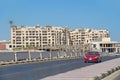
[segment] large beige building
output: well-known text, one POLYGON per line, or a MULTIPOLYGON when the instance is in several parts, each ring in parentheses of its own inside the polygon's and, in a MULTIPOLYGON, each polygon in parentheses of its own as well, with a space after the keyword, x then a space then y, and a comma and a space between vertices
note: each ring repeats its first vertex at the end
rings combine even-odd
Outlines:
POLYGON ((94 42, 98 41, 96 42, 101 41, 102 41, 103 38, 109 38, 110 36, 109 35, 109 31, 105 30, 99 30, 85 29, 78 29, 70 31, 70 37, 73 45, 86 44, 87 44, 94 41, 94 42))
POLYGON ((19 27, 15 26, 11 26, 11 42, 12 48, 25 48, 29 46, 44 48, 46 46, 52 46, 61 45, 66 44, 64 45, 69 45, 70 40, 69 37, 69 33, 67 28, 57 27, 49 26, 43 27, 39 26, 31 27, 17 26, 19 27))
POLYGON ((109 31, 105 30, 100 30, 84 29, 79 29, 71 30, 66 27, 62 28, 64 27, 44 26, 46 27, 37 26, 33 27, 17 26, 11 26, 11 47, 14 48, 25 48, 29 46, 37 47, 42 48, 47 47, 45 46, 50 46, 67 45, 79 45, 90 44, 90 42, 96 41, 100 41, 103 39, 101 38, 106 38, 110 37, 109 35, 109 31))

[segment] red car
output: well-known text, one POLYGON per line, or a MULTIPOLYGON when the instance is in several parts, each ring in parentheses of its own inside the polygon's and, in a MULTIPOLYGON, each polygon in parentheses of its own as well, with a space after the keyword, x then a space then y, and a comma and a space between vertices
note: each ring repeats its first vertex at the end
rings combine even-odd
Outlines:
POLYGON ((84 57, 84 61, 85 63, 88 62, 101 62, 101 56, 99 52, 95 51, 89 51, 91 52, 87 52, 84 57))

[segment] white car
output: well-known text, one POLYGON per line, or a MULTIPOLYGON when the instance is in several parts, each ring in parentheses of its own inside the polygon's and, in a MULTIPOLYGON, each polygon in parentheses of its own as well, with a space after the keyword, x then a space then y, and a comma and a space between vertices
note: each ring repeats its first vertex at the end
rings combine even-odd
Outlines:
POLYGON ((116 52, 115 55, 116 56, 120 55, 120 52, 116 52))

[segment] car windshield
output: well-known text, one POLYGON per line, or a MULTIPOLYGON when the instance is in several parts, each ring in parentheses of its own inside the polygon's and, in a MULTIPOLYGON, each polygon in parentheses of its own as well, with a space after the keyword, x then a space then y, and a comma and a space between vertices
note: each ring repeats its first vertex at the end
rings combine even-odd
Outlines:
POLYGON ((93 55, 100 54, 97 52, 89 52, 86 54, 93 55))

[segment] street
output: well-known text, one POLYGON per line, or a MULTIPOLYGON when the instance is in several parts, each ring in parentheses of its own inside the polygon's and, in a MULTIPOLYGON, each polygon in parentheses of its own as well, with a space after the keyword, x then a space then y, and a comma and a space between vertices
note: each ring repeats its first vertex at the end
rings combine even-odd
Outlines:
MULTIPOLYGON (((95 64, 100 64, 98 63, 84 63, 83 58, 81 58, 79 59, 62 60, 53 61, 43 62, 34 63, 24 64, 18 65, 2 67, 0 69, 0 80, 17 80, 15 79, 20 80, 36 80, 44 78, 48 76, 56 75, 57 74, 62 73, 76 69, 81 68, 87 66, 89 66, 95 64)), ((106 56, 102 58, 102 62, 116 58, 119 58, 120 56, 106 56)))

